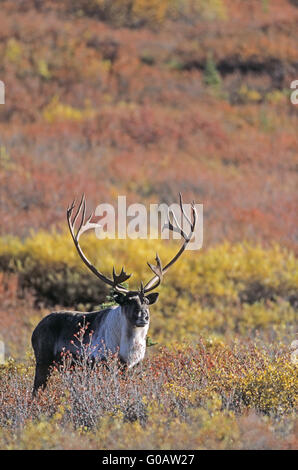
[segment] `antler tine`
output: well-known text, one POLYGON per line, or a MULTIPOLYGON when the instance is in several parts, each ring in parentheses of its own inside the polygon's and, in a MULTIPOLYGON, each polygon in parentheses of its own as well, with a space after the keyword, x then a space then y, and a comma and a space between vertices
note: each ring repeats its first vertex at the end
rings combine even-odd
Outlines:
MULTIPOLYGON (((77 210, 73 219, 71 223, 73 228, 74 228, 75 224, 81 210, 82 204, 83 202, 84 194, 83 194, 77 210)), ((72 211, 75 206, 76 198, 73 203, 72 211)))
POLYGON ((191 225, 191 233, 193 233, 196 223, 197 219, 197 211, 195 206, 195 202, 193 201, 192 200, 191 207, 192 211, 192 215, 193 221, 191 225))
POLYGON ((72 203, 68 206, 67 211, 67 218, 69 222, 69 225, 73 226, 73 223, 71 221, 71 217, 73 210, 75 206, 76 199, 74 199, 72 203))
POLYGON ((68 206, 67 211, 67 213, 72 212, 74 207, 75 207, 75 205, 76 199, 74 199, 72 203, 68 206))
POLYGON ((92 218, 94 214, 93 210, 88 218, 87 217, 86 224, 89 223, 92 218))
POLYGON ((129 279, 131 276, 131 274, 127 274, 124 270, 124 268, 123 266, 119 275, 117 275, 115 271, 115 267, 113 267, 113 277, 115 285, 121 284, 122 283, 129 279))
POLYGON ((140 292, 143 296, 145 292, 143 283, 141 280, 140 285, 140 292))
MULTIPOLYGON (((176 226, 175 226, 171 223, 170 222, 169 229, 171 230, 181 234, 184 239, 186 240, 187 238, 187 236, 178 222, 174 212, 171 208, 171 212, 169 209, 168 212, 168 218, 169 216, 170 211, 172 216, 175 222, 176 226)), ((164 225, 163 229, 165 227, 164 225)), ((184 212, 183 213, 184 215, 184 212)))
POLYGON ((148 262, 147 263, 150 268, 155 274, 160 276, 162 279, 162 270, 161 261, 157 253, 155 259, 157 263, 157 265, 155 266, 148 262))
POLYGON ((167 228, 172 231, 174 232, 174 231, 180 234, 181 234, 181 230, 180 226, 174 226, 170 219, 170 215, 172 216, 175 221, 176 224, 178 224, 177 220, 175 220, 175 217, 173 212, 168 208, 168 216, 167 220, 164 224, 162 228, 162 231, 167 228))
MULTIPOLYGON (((163 276, 163 272, 162 268, 161 261, 157 253, 155 258, 157 265, 155 266, 148 262, 147 263, 149 267, 153 272, 158 279, 157 278, 156 284, 153 285, 155 286, 150 287, 150 290, 157 288, 162 281, 163 276)), ((150 282, 150 280, 145 286, 144 291, 148 293, 147 289, 150 282)))
POLYGON ((80 222, 79 225, 76 235, 76 239, 78 240, 82 232, 81 231, 82 228, 85 224, 86 205, 85 195, 83 195, 78 211, 75 217, 74 222, 76 221, 76 218, 80 212, 82 207, 83 207, 83 209, 80 222))
POLYGON ((181 211, 183 215, 189 224, 191 228, 192 227, 192 223, 185 211, 183 207, 182 195, 180 191, 179 194, 179 203, 181 211))

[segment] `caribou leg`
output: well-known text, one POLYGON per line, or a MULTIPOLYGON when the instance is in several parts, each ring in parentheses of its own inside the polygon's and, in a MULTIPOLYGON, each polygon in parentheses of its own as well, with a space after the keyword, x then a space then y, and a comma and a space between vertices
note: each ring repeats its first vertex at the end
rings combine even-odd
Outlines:
POLYGON ((45 389, 48 378, 50 374, 50 364, 46 363, 47 364, 41 363, 37 363, 36 366, 34 384, 32 394, 34 398, 37 394, 37 393, 40 388, 43 390, 45 389))

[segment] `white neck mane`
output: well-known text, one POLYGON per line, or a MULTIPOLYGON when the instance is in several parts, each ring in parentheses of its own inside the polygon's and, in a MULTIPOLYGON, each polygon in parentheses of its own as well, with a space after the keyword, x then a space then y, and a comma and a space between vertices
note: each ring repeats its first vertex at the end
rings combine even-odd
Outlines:
POLYGON ((96 336, 93 337, 91 345, 93 357, 103 357, 105 352, 117 353, 118 352, 121 359, 126 363, 129 368, 132 367, 144 358, 146 347, 146 338, 149 326, 149 324, 142 327, 132 327, 128 322, 125 315, 120 306, 112 307, 105 320, 98 330, 96 336))

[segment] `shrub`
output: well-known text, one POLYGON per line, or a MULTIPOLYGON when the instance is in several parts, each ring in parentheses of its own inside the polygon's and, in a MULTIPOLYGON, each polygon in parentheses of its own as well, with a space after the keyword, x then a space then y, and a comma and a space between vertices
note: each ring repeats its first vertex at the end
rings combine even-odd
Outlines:
POLYGON ((139 27, 145 25, 155 26, 163 23, 166 19, 183 20, 191 21, 195 18, 201 18, 205 20, 222 19, 226 19, 226 13, 224 4, 222 0, 160 0, 115 0, 111 2, 108 0, 73 0, 69 2, 68 8, 72 11, 80 15, 97 16, 100 20, 108 22, 118 26, 139 27))
POLYGON ((216 68, 216 65, 212 57, 213 56, 209 54, 209 56, 207 57, 204 74, 204 81, 206 85, 214 88, 217 89, 220 87, 221 83, 221 77, 219 73, 216 68))
POLYGON ((153 25, 164 21, 169 8, 171 4, 171 0, 115 0, 112 2, 105 0, 77 0, 69 2, 69 8, 73 11, 79 14, 83 14, 92 16, 96 16, 100 19, 119 26, 139 26, 145 24, 149 24, 153 25))
POLYGON ((268 349, 261 345, 243 342, 228 346, 219 342, 212 344, 200 338, 199 343, 191 345, 174 343, 170 348, 162 348, 124 376, 120 373, 113 356, 109 357, 107 364, 109 369, 99 364, 91 369, 83 359, 73 364, 66 360, 59 371, 54 372, 49 381, 46 393, 40 392, 38 399, 32 400, 31 393, 33 370, 31 363, 17 364, 11 360, 0 367, 0 384, 5 393, 0 393, 0 448, 31 449, 88 448, 111 449, 171 449, 200 448, 219 449, 242 448, 271 448, 295 445, 291 436, 297 397, 297 381, 295 365, 291 364, 287 352, 279 346, 268 349), (250 436, 251 425, 245 432, 246 425, 250 420, 262 431, 262 435, 250 436))
POLYGON ((95 111, 91 107, 87 107, 84 109, 79 109, 59 102, 59 98, 55 96, 48 105, 44 108, 43 112, 43 116, 46 121, 50 123, 62 121, 83 121, 91 118, 95 116, 95 111))

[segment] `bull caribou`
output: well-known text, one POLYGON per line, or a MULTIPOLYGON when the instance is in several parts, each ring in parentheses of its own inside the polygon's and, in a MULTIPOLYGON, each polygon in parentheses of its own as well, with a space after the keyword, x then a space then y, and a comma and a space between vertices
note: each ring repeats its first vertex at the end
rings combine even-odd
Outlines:
POLYGON ((118 275, 113 267, 111 278, 105 276, 91 263, 84 253, 79 243, 80 236, 88 230, 94 228, 96 224, 90 222, 93 217, 92 213, 86 220, 86 201, 83 195, 75 214, 73 212, 76 205, 75 201, 67 208, 67 218, 69 230, 76 249, 81 259, 90 271, 113 290, 116 306, 97 311, 84 313, 75 311, 59 311, 51 313, 41 320, 32 333, 32 346, 34 350, 36 361, 36 367, 33 391, 33 395, 36 395, 37 391, 45 388, 53 364, 60 364, 63 351, 67 350, 71 356, 76 357, 83 353, 81 348, 74 344, 73 340, 82 324, 86 324, 83 342, 92 341, 89 349, 92 360, 104 360, 107 351, 118 355, 119 360, 125 367, 130 368, 143 360, 146 349, 146 340, 150 319, 149 306, 156 302, 159 294, 153 291, 159 286, 169 268, 175 263, 185 250, 193 236, 197 219, 197 214, 194 201, 191 205, 191 217, 189 218, 185 212, 180 193, 180 205, 182 221, 184 217, 191 229, 187 235, 177 220, 173 211, 169 209, 167 220, 164 227, 181 235, 184 241, 179 250, 171 260, 163 268, 158 254, 156 254, 156 264, 147 263, 154 275, 145 285, 141 281, 139 290, 130 290, 122 285, 132 276, 122 269, 118 275))

